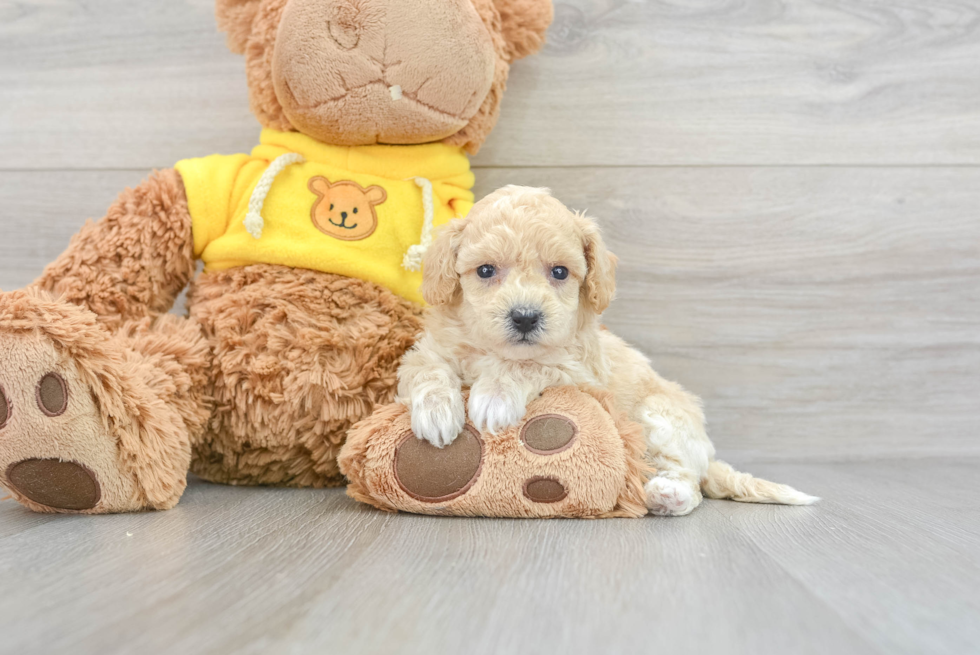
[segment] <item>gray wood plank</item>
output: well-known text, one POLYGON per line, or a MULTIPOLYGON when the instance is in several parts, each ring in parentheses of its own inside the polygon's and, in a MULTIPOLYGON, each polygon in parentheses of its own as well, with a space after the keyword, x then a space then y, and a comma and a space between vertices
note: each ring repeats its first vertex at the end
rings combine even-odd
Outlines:
POLYGON ((0 11, 0 131, 0 146, 9 156, 4 169, 136 168, 142 170, 172 166, 178 159, 251 149, 258 137, 259 126, 249 112, 243 61, 226 50, 223 36, 216 31, 212 0, 185 0, 161 3, 150 0, 56 0, 7 3, 0 11))
MULTIPOLYGON (((841 652, 876 652, 859 632, 846 629, 828 609, 812 601, 807 590, 775 570, 740 538, 717 528, 723 525, 706 512, 687 521, 550 522, 546 523, 480 521, 468 524, 429 518, 374 544, 339 580, 337 593, 320 599, 315 608, 289 631, 289 645, 306 644, 316 653, 337 644, 356 644, 366 652, 445 653, 571 653, 634 652, 646 649, 655 634, 658 649, 682 652, 825 652, 828 645, 841 652), (822 637, 828 623, 840 627, 827 644, 822 637), (365 616, 384 616, 377 628, 364 625, 365 616)), ((265 642, 247 650, 256 653, 273 644, 265 642)))
MULTIPOLYGON (((213 629, 221 633, 235 632, 234 623, 263 612, 263 601, 277 586, 290 591, 320 570, 336 577, 346 566, 345 559, 358 541, 378 534, 368 528, 384 516, 360 512, 353 520, 334 523, 327 518, 344 498, 341 493, 242 490, 199 483, 193 486, 177 509, 169 512, 97 517, 45 517, 45 523, 1 540, 0 579, 16 600, 4 621, 6 632, 1 652, 37 652, 63 649, 71 644, 90 653, 99 650, 95 643, 119 653, 134 652, 134 641, 150 632, 148 622, 171 626, 153 634, 151 645, 155 652, 170 652, 177 635, 167 617, 177 613, 182 632, 203 636, 213 629), (246 617, 220 609, 246 597, 252 608, 246 617), (298 578, 286 578, 281 557, 305 570, 298 578), (320 533, 321 526, 332 523, 332 531, 320 533), (330 549, 316 542, 322 539, 332 542, 330 549), (255 575, 240 575, 250 569, 255 575)), ((4 523, 9 513, 24 513, 12 502, 0 504, 4 523)))
MULTIPOLYGON (((868 642, 846 627, 802 586, 767 564, 768 558, 707 511, 684 521, 541 522, 443 519, 385 515, 347 500, 341 493, 234 489, 196 485, 175 511, 154 515, 57 519, 0 542, 0 575, 5 591, 0 618, 4 653, 71 647, 77 652, 300 652, 407 653, 598 652, 622 652, 644 646, 653 630, 663 648, 727 648, 727 652, 824 652, 826 625, 841 627, 828 642, 840 653, 873 653, 868 642)), ((0 505, 0 514, 24 511, 9 503, 0 505)))
POLYGON ((16 289, 31 283, 68 245, 71 238, 88 219, 97 220, 104 216, 109 206, 123 189, 134 186, 147 176, 150 171, 54 171, 56 172, 0 173, 0 289, 16 289))
MULTIPOLYGON (((705 398, 712 436, 721 449, 777 459, 805 456, 825 459, 951 453, 980 453, 980 376, 980 220, 980 169, 918 169, 631 168, 623 169, 481 169, 478 190, 481 194, 506 183, 548 185, 568 204, 600 217, 612 250, 621 257, 619 297, 605 317, 609 326, 650 355, 658 369, 705 398)), ((97 217, 125 185, 138 183, 142 173, 126 171, 0 173, 0 289, 26 285, 60 252, 86 216, 97 217)))
POLYGON ((721 2, 632 2, 628 0, 575 0, 557 3, 556 21, 549 33, 551 45, 543 57, 516 71, 510 86, 508 111, 479 161, 484 164, 538 166, 545 165, 874 164, 980 163, 980 38, 980 4, 975 0, 910 4, 898 1, 812 0, 721 2))
POLYGON ((979 635, 974 618, 980 606, 980 508, 972 492, 978 459, 936 459, 916 461, 785 464, 734 461, 742 468, 819 492, 826 500, 808 509, 711 502, 686 518, 594 521, 522 521, 453 519, 384 514, 348 500, 340 490, 324 491, 229 488, 193 481, 179 507, 169 512, 103 517, 35 516, 10 501, 0 503, 0 528, 21 527, 0 532, 0 653, 58 651, 70 645, 75 653, 178 652, 182 653, 257 652, 439 653, 634 652, 655 645, 660 651, 748 653, 968 653, 979 635), (942 496, 933 490, 942 479, 942 496))
POLYGON ((755 473, 792 480, 828 497, 812 522, 804 522, 794 515, 783 516, 776 507, 767 513, 733 503, 714 503, 709 506, 794 578, 836 610, 843 621, 890 653, 958 654, 975 651, 980 640, 980 586, 980 504, 974 492, 977 460, 921 461, 842 463, 820 467, 797 464, 752 466, 755 473))
MULTIPOLYGON (((483 166, 779 164, 980 164, 980 2, 965 0, 909 4, 898 1, 818 0, 674 3, 613 0, 568 0, 559 2, 548 48, 539 56, 515 65, 500 124, 476 162, 483 166)), ((160 3, 149 0, 36 0, 5 4, 0 10, 0 146, 3 169, 163 167, 185 157, 249 149, 257 137, 257 125, 248 112, 242 61, 226 51, 213 23, 211 0, 160 3)))

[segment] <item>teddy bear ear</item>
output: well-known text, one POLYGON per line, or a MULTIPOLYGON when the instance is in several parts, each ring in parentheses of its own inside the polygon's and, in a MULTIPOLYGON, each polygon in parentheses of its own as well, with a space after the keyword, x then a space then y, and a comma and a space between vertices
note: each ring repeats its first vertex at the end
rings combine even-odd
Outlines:
POLYGON ((513 61, 535 53, 543 46, 547 29, 551 23, 554 15, 552 0, 493 0, 501 18, 502 33, 513 61))
POLYGON ((237 54, 243 54, 252 30, 253 22, 262 0, 216 0, 215 13, 219 30, 227 33, 227 43, 230 50, 237 54))
POLYGON ((317 176, 310 179, 307 185, 310 191, 322 197, 326 197, 329 193, 330 189, 332 185, 328 179, 321 176, 317 176))
POLYGON ((371 205, 376 205, 383 204, 387 199, 387 193, 385 189, 376 185, 372 185, 365 190, 365 194, 368 201, 371 205))

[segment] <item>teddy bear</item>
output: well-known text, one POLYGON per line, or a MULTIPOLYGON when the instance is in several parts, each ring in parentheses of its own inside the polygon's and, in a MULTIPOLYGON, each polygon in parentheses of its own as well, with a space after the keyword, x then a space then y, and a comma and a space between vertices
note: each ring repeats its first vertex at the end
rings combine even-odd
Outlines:
POLYGON ((473 201, 470 161, 496 123, 511 62, 538 51, 552 17, 551 0, 216 0, 216 17, 232 51, 244 55, 252 110, 264 129, 252 153, 187 159, 122 193, 103 219, 85 224, 66 249, 29 288, 0 293, 0 485, 31 511, 91 514, 172 509, 184 492, 188 470, 214 483, 328 488, 345 483, 336 459, 350 427, 393 399, 398 362, 421 329, 420 263, 435 228, 467 213, 473 201), (186 317, 168 314, 179 293, 189 285, 186 317))

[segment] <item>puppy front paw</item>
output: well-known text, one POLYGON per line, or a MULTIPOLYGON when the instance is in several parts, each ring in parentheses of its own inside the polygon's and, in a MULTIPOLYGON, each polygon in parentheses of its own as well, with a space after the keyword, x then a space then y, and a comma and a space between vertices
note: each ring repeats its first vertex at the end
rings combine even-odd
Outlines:
POLYGON ((427 441, 440 449, 452 443, 464 428, 466 418, 464 402, 460 391, 453 390, 429 393, 413 399, 411 415, 412 430, 418 438, 427 441))
POLYGON ((470 420, 479 431, 486 431, 493 434, 505 429, 518 425, 526 412, 526 405, 502 394, 472 392, 469 399, 468 409, 470 420))

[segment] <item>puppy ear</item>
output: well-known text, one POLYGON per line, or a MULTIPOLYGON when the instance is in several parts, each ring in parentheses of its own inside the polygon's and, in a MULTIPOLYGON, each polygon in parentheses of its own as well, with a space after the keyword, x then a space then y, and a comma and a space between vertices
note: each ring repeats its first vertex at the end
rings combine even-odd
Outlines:
POLYGON ((543 46, 547 29, 552 21, 554 13, 552 0, 493 0, 501 18, 502 34, 507 44, 508 53, 512 61, 534 54, 543 46))
POLYGON ((243 54, 252 30, 252 25, 262 0, 216 0, 215 13, 219 30, 227 33, 227 44, 230 50, 236 54, 243 54))
POLYGON ((587 267, 587 271, 582 290, 583 298, 598 315, 604 312, 612 301, 616 291, 615 270, 619 259, 607 250, 597 225, 590 219, 580 216, 581 223, 584 227, 583 246, 587 267))
POLYGON ((460 238, 466 223, 466 219, 454 219, 441 228, 435 239, 424 255, 422 294, 426 303, 433 306, 452 304, 458 300, 461 293, 459 277, 455 269, 460 238))

